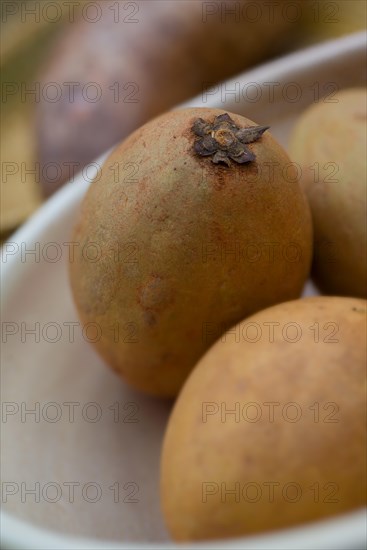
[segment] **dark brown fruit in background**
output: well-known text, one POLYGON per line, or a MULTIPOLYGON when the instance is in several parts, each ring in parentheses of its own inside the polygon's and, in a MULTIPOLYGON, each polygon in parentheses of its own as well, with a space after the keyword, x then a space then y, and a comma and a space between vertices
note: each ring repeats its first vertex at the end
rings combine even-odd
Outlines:
MULTIPOLYGON (((50 170, 50 177, 42 180, 43 192, 48 195, 75 173, 152 117, 185 100, 220 81, 257 63, 263 59, 278 54, 285 39, 282 33, 293 25, 282 16, 280 6, 275 12, 275 21, 270 21, 267 7, 261 6, 260 16, 253 22, 247 17, 227 16, 223 21, 222 16, 228 3, 233 9, 233 2, 175 1, 153 1, 119 2, 113 1, 97 2, 102 11, 100 21, 93 23, 81 20, 65 27, 41 76, 41 90, 55 82, 63 92, 61 99, 52 102, 42 95, 36 114, 38 153, 42 167, 51 162, 57 163, 59 174, 50 170), (81 91, 84 86, 95 81, 102 97, 96 102, 86 100, 81 91), (66 83, 81 83, 75 89, 75 100, 71 103, 66 83), (209 6, 217 13, 204 16, 209 6), (119 6, 118 22, 114 21, 119 6), (69 163, 77 163, 77 167, 71 167, 69 163), (114 95, 119 90, 117 99, 114 95)), ((84 90, 92 99, 97 90, 92 86, 84 90)))

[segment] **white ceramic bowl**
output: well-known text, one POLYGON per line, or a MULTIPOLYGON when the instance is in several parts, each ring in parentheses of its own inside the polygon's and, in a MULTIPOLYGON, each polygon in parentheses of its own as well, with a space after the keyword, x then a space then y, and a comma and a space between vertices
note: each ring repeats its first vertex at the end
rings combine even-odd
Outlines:
MULTIPOLYGON (((141 395, 129 388, 102 363, 86 340, 94 336, 83 334, 71 300, 66 269, 69 241, 76 211, 96 169, 93 165, 87 173, 81 174, 50 199, 4 246, 2 260, 2 312, 3 328, 2 367, 2 508, 1 525, 2 549, 13 549, 160 549, 177 548, 169 540, 159 511, 158 472, 160 446, 170 407, 167 403, 141 395)), ((366 39, 362 32, 293 54, 243 74, 185 105, 216 107, 241 113, 261 124, 271 124, 273 133, 285 146, 295 118, 307 105, 338 88, 364 85, 366 39), (274 99, 269 98, 269 83, 273 82, 274 99), (226 93, 235 89, 235 95, 226 93)), ((316 549, 363 549, 366 542, 365 510, 359 510, 346 515, 288 530, 224 542, 181 546, 192 550, 202 548, 305 550, 316 549)), ((305 294, 315 293, 315 289, 308 285, 305 294)))

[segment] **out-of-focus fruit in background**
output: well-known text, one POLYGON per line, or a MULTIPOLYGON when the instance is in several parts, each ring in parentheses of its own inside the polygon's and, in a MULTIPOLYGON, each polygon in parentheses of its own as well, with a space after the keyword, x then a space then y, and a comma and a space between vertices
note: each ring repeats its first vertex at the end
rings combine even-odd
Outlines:
POLYGON ((1 185, 1 216, 0 226, 2 234, 10 230, 19 224, 37 208, 42 203, 42 196, 39 182, 34 174, 35 164, 35 157, 34 136, 32 132, 30 112, 25 109, 20 109, 13 113, 2 116, 0 124, 2 136, 0 143, 1 173, 2 178, 1 185), (26 174, 25 169, 32 170, 26 174))
POLYGON ((34 128, 35 110, 38 97, 31 92, 37 89, 37 75, 40 65, 47 59, 49 50, 57 34, 63 27, 67 14, 65 2, 57 0, 52 3, 60 7, 58 11, 60 15, 53 24, 48 21, 55 16, 50 8, 49 17, 44 17, 30 14, 26 16, 22 6, 28 6, 32 10, 32 4, 37 5, 36 10, 41 8, 41 2, 23 2, 19 0, 14 2, 1 2, 1 46, 0 50, 1 82, 1 114, 0 121, 1 143, 1 189, 0 230, 3 238, 24 220, 42 203, 42 191, 40 185, 40 171, 37 165, 37 146, 34 128))
POLYGON ((172 2, 165 0, 122 2, 108 0, 100 4, 102 11, 100 23, 92 24, 82 19, 66 30, 50 54, 48 65, 41 73, 41 86, 54 81, 62 87, 65 82, 80 82, 76 92, 76 101, 70 102, 66 92, 56 104, 42 99, 37 109, 37 138, 39 158, 42 165, 50 161, 59 163, 62 173, 57 182, 42 181, 47 195, 69 177, 68 161, 75 162, 79 169, 151 118, 237 72, 284 50, 284 38, 294 26, 282 16, 281 10, 276 10, 273 23, 264 16, 251 23, 242 17, 227 16, 222 20, 223 6, 239 8, 240 3, 216 1, 209 3, 203 0, 172 2), (100 96, 97 102, 88 100, 88 83, 97 83, 97 88, 89 86, 89 95, 100 96), (121 7, 116 23, 116 6, 121 7))
MULTIPOLYGON (((43 180, 42 194, 47 195, 69 176, 69 169, 59 172, 62 166, 44 171, 35 163, 70 162, 74 157, 86 163, 153 115, 201 91, 207 82, 214 83, 264 60, 311 43, 365 28, 365 3, 359 0, 347 0, 331 2, 298 1, 300 17, 290 5, 286 17, 277 18, 277 24, 269 24, 269 7, 263 10, 265 16, 252 23, 234 15, 225 16, 226 7, 241 3, 228 0, 206 3, 215 14, 208 13, 205 25, 199 7, 203 2, 163 2, 164 10, 153 7, 154 2, 99 2, 103 14, 109 15, 94 23, 80 20, 85 0, 79 0, 71 18, 69 4, 60 0, 40 2, 14 0, 1 3, 1 73, 2 95, 1 114, 2 156, 1 199, 1 234, 12 230, 28 216, 41 202, 40 184, 43 180), (37 103, 30 93, 22 99, 21 86, 31 89, 50 79, 66 82, 96 82, 103 86, 120 81, 120 98, 134 97, 134 87, 125 87, 128 82, 137 82, 140 94, 140 103, 113 102, 113 97, 118 87, 108 91, 109 102, 94 103, 51 101, 43 102, 42 92, 37 103), (40 17, 25 13, 37 4, 40 17), (111 23, 111 18, 119 9, 120 23, 111 23), (10 175, 17 168, 5 163, 15 163, 19 172, 10 175), (136 19, 139 23, 127 22, 136 19)), ((96 12, 89 8, 88 19, 96 18, 96 12)), ((278 6, 290 4, 285 0, 280 0, 278 6)), ((250 9, 248 19, 255 16, 250 9)))
POLYGON ((308 9, 304 10, 305 17, 302 18, 302 36, 301 40, 305 45, 330 39, 355 32, 366 28, 367 20, 367 3, 363 0, 337 0, 333 1, 317 0, 300 0, 300 3, 303 7, 308 5, 308 9))
POLYGON ((367 109, 367 96, 365 88, 356 88, 341 91, 333 96, 333 102, 321 102, 312 106, 301 115, 292 135, 289 148, 291 158, 300 165, 302 172, 301 180, 309 200, 312 212, 314 231, 314 252, 313 275, 323 293, 335 295, 366 297, 367 289, 367 165, 366 161, 367 139, 366 131, 367 109))

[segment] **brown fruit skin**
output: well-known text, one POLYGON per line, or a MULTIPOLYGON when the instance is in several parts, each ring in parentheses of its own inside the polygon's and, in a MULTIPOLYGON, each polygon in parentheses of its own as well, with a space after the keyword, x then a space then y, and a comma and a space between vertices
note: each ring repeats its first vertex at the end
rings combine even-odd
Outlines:
POLYGON ((366 437, 365 433, 366 397, 365 353, 366 347, 366 302, 360 299, 331 297, 313 297, 277 305, 254 315, 230 331, 209 350, 190 375, 175 404, 164 439, 161 466, 161 500, 167 526, 173 538, 178 541, 188 541, 242 536, 263 531, 285 528, 344 512, 364 505, 366 500, 366 437), (261 336, 257 342, 246 342, 242 334, 246 334, 244 323, 251 323, 247 339, 255 339, 255 322, 261 330, 261 336), (283 329, 289 323, 298 323, 301 331, 299 340, 292 343, 285 340, 297 338, 296 328, 283 329), (225 496, 225 489, 234 490, 236 482, 239 486, 239 503, 234 496, 225 496), (270 343, 269 326, 274 326, 274 341, 270 343), (275 483, 273 502, 270 496, 270 483, 275 483), (225 411, 235 410, 236 402, 239 408, 238 416, 225 411), (272 417, 267 403, 275 403, 272 417), (315 322, 319 324, 319 337, 317 341, 315 322), (286 406, 295 402, 299 408, 286 406), (235 341, 235 329, 240 337, 235 341))
POLYGON ((342 90, 333 96, 333 103, 321 102, 312 106, 301 116, 292 136, 290 144, 290 157, 302 167, 302 182, 310 204, 314 229, 314 260, 312 270, 313 277, 324 294, 362 297, 367 298, 367 224, 366 220, 367 200, 366 182, 367 178, 366 152, 367 146, 366 122, 367 112, 367 97, 365 88, 342 90))
MULTIPOLYGON (((311 257, 311 223, 307 202, 298 184, 284 180, 281 169, 290 162, 282 147, 266 132, 258 142, 247 145, 257 156, 256 161, 246 165, 232 163, 231 167, 213 164, 210 157, 199 157, 193 151, 194 136, 191 130, 192 123, 200 117, 210 121, 225 111, 206 109, 182 109, 162 116, 143 126, 117 147, 105 163, 98 181, 93 182, 85 198, 72 240, 77 242, 75 261, 70 264, 71 284, 76 305, 82 322, 95 322, 101 326, 101 337, 95 345, 104 359, 130 383, 148 393, 166 396, 176 395, 193 366, 220 334, 243 317, 272 304, 298 297, 309 272, 311 257), (90 262, 86 257, 96 255, 95 249, 85 247, 93 242, 102 253, 98 262, 90 262), (276 243, 273 260, 268 252, 267 243, 276 243), (275 162, 274 177, 263 163, 275 162), (241 246, 241 254, 231 254, 236 244, 241 246), (115 179, 117 162, 121 173, 115 179), (118 249, 121 254, 118 262, 115 256, 118 249), (115 342, 117 324, 120 335, 115 342)), ((255 125, 250 121, 233 113, 232 118, 241 127, 255 125)))

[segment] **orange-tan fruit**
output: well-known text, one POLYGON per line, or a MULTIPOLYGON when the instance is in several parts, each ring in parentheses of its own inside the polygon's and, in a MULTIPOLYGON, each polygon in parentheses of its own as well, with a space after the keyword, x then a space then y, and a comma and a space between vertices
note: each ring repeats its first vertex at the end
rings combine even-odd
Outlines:
POLYGON ((175 541, 186 541, 233 537, 285 528, 338 514, 363 506, 366 501, 366 434, 365 429, 366 407, 366 301, 361 299, 319 296, 280 304, 262 311, 238 324, 220 338, 196 366, 179 395, 170 418, 163 446, 161 476, 162 506, 168 528, 175 541))
POLYGON ((315 254, 312 273, 323 293, 367 298, 367 187, 367 166, 366 161, 367 139, 366 127, 367 111, 367 93, 365 88, 356 88, 341 91, 333 96, 332 101, 321 102, 310 107, 299 119, 290 142, 290 157, 301 166, 302 172, 301 180, 310 203, 314 228, 314 246, 315 254))

